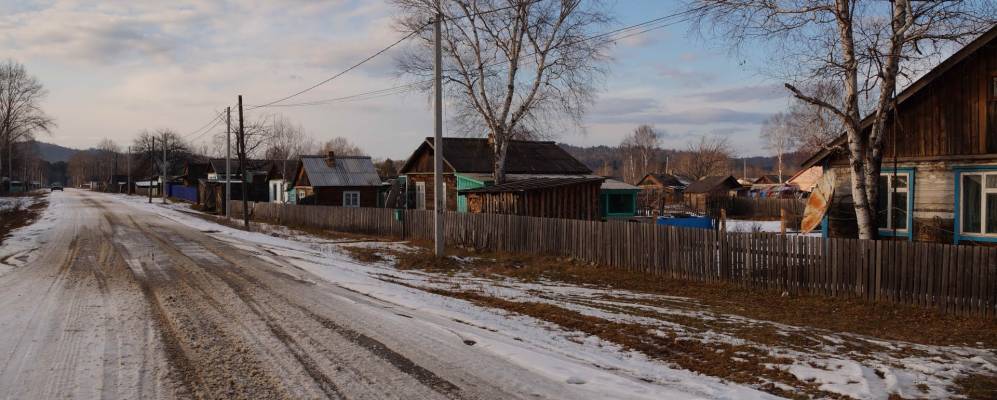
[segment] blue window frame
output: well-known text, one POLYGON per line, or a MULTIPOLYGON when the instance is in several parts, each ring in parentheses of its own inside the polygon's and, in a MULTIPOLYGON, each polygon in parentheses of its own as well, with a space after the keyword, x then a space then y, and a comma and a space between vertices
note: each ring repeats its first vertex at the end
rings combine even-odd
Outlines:
POLYGON ((911 168, 883 168, 879 180, 876 222, 879 229, 879 235, 883 237, 905 237, 912 240, 913 209, 915 190, 915 170, 911 168))
POLYGON ((959 243, 963 241, 982 242, 997 242, 997 166, 966 166, 954 168, 955 189, 954 194, 954 243, 959 243))

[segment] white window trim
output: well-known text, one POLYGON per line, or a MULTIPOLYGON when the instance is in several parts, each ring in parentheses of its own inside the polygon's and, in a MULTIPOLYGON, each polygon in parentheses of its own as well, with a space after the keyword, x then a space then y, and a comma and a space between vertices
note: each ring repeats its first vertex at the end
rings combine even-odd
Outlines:
POLYGON ((997 237, 997 233, 987 233, 987 228, 986 223, 987 219, 986 194, 997 194, 997 188, 987 188, 986 179, 988 175, 997 176, 997 172, 985 171, 974 171, 970 172, 963 172, 958 175, 960 180, 967 176, 981 176, 980 211, 980 232, 969 232, 965 231, 965 225, 962 220, 966 215, 964 190, 966 189, 963 181, 959 182, 959 203, 959 234, 962 236, 985 237, 997 237))
MULTIPOLYGON (((906 177, 907 183, 905 187, 901 188, 896 188, 896 193, 905 193, 907 201, 905 206, 908 217, 910 215, 911 195, 909 191, 911 184, 911 173, 904 171, 897 171, 896 173, 892 172, 884 172, 880 174, 880 178, 886 177, 888 182, 887 189, 888 193, 887 198, 887 227, 883 228, 881 227, 877 228, 881 231, 904 233, 909 232, 910 226, 902 229, 895 229, 892 227, 893 223, 893 215, 894 211, 893 202, 894 200, 892 194, 894 193, 893 182, 894 175, 906 177)), ((905 223, 909 224, 910 219, 905 216, 905 223)))
POLYGON ((356 191, 343 191, 343 207, 357 208, 360 207, 360 192, 356 191), (356 201, 355 205, 351 205, 348 199, 354 196, 355 194, 356 201))

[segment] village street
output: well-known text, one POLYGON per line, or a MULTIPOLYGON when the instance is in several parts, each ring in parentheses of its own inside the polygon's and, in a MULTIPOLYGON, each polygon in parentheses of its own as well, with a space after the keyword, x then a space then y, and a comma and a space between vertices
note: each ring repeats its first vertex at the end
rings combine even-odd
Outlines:
POLYGON ((5 242, 0 286, 0 398, 574 398, 659 398, 664 395, 719 398, 767 398, 766 394, 742 386, 721 384, 716 380, 665 387, 544 350, 504 335, 482 336, 480 330, 441 315, 382 301, 348 289, 279 260, 269 248, 214 239, 209 223, 193 227, 163 216, 182 212, 144 203, 144 199, 70 190, 49 196, 50 205, 39 221, 5 242))

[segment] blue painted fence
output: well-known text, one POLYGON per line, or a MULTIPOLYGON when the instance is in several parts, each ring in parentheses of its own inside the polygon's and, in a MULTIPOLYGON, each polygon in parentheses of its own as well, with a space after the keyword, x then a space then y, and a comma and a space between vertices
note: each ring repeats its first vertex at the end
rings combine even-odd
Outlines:
POLYGON ((194 203, 198 203, 198 191, 196 186, 190 186, 190 187, 180 184, 169 183, 167 186, 167 197, 176 198, 194 203))
POLYGON ((707 217, 695 217, 673 218, 667 218, 659 217, 656 222, 659 225, 679 227, 690 228, 713 229, 713 222, 711 218, 707 217))

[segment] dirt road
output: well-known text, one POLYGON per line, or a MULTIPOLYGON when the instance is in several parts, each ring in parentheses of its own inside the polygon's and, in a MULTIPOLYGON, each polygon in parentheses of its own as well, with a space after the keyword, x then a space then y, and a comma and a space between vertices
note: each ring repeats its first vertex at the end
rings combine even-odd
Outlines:
POLYGON ((71 190, 51 195, 49 207, 57 207, 59 219, 44 235, 36 257, 0 278, 0 398, 418 398, 593 398, 588 388, 547 379, 475 347, 473 343, 444 328, 439 316, 423 314, 353 292, 275 259, 262 251, 217 240, 210 234, 122 203, 109 202, 101 195, 71 190))

